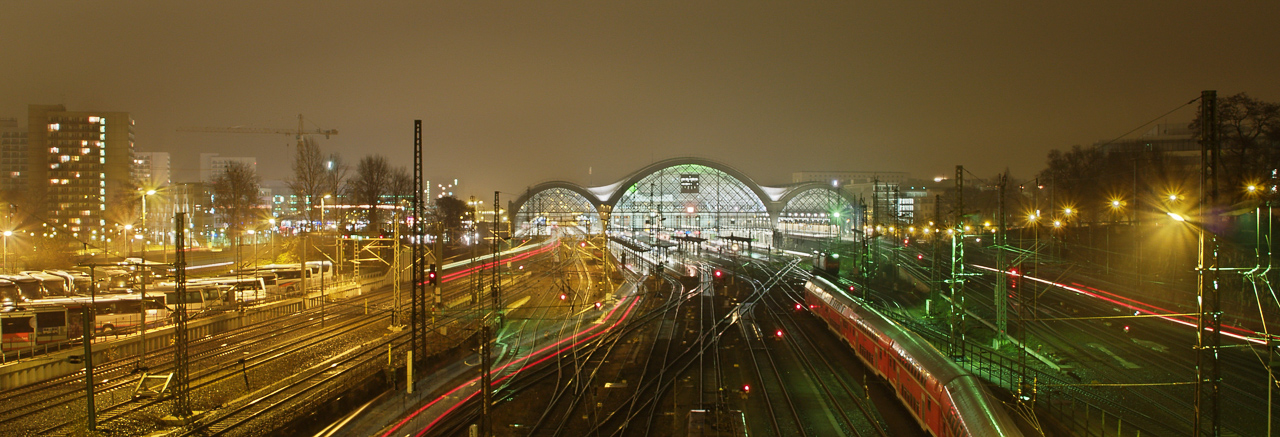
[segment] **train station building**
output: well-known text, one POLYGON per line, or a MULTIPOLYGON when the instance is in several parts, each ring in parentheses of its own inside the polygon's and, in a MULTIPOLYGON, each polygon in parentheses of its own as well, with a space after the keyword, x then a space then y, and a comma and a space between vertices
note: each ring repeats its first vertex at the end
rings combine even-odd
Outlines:
POLYGON ((515 236, 548 234, 553 227, 576 226, 593 235, 607 229, 610 236, 650 244, 663 245, 691 239, 755 242, 760 247, 775 247, 780 239, 792 236, 823 238, 847 238, 862 226, 859 202, 846 191, 830 183, 812 181, 776 186, 761 186, 744 173, 720 163, 700 158, 674 158, 649 165, 612 184, 596 187, 586 187, 567 181, 551 181, 531 187, 507 207, 515 236))

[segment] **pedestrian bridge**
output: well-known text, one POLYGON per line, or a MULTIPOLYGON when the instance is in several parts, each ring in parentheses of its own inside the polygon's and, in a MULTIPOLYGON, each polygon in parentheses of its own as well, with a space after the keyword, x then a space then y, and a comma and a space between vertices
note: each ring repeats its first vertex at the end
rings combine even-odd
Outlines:
POLYGON ((643 241, 669 240, 677 237, 692 237, 718 239, 726 237, 747 238, 764 244, 789 235, 826 238, 850 235, 852 230, 861 228, 859 206, 847 192, 822 182, 805 182, 772 187, 759 185, 746 175, 724 164, 700 158, 674 158, 649 165, 612 184, 596 187, 587 187, 565 181, 551 181, 532 186, 522 195, 510 203, 507 209, 516 236, 546 234, 558 226, 577 226, 591 233, 599 233, 607 228, 609 235, 643 241))

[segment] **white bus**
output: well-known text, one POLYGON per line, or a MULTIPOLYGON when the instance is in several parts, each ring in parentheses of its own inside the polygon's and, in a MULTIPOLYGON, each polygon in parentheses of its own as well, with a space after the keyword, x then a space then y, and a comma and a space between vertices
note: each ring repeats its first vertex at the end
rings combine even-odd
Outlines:
POLYGON ((164 296, 157 293, 144 300, 138 294, 109 294, 92 297, 84 296, 38 299, 25 304, 30 307, 48 307, 59 306, 65 308, 71 325, 81 325, 83 314, 88 308, 94 308, 94 331, 102 335, 112 335, 136 330, 141 323, 144 306, 147 326, 153 326, 169 318, 170 310, 164 305, 164 296))

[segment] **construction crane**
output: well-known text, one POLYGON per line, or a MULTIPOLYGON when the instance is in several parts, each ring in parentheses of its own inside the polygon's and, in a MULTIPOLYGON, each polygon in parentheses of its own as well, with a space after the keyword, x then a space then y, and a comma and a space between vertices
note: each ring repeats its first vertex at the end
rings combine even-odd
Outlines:
POLYGON ((334 129, 321 129, 307 130, 304 125, 304 119, 301 113, 298 117, 298 124, 297 129, 260 128, 240 127, 181 127, 176 130, 186 132, 225 133, 271 134, 277 134, 292 135, 296 137, 298 149, 304 148, 304 135, 324 135, 326 139, 338 134, 338 130, 334 129))

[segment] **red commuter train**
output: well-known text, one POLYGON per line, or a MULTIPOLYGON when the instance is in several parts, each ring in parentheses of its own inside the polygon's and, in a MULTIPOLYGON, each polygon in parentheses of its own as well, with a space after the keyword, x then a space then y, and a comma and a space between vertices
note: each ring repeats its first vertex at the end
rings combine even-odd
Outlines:
POLYGON ((925 340, 874 310, 863 306, 820 277, 815 277, 805 284, 805 300, 811 311, 825 321, 829 329, 854 349, 859 359, 894 388, 896 395, 925 430, 935 437, 955 437, 1024 436, 1015 421, 1009 416, 1002 403, 989 392, 979 378, 951 361, 925 340))

